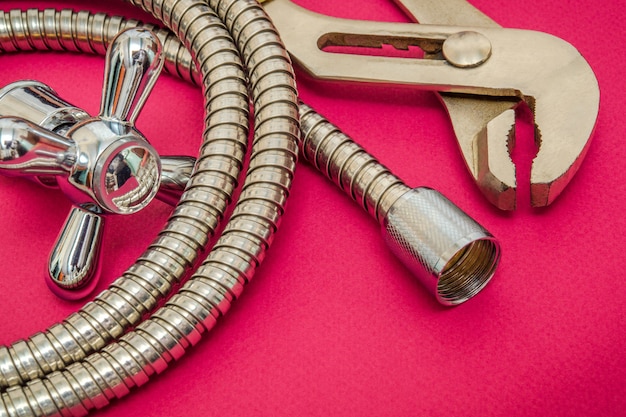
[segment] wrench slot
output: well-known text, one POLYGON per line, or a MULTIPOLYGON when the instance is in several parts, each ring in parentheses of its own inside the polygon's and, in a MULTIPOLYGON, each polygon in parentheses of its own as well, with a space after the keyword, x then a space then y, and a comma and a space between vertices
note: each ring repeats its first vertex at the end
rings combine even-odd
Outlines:
POLYGON ((373 56, 404 59, 411 59, 418 60, 425 59, 426 55, 421 48, 414 46, 410 46, 406 49, 399 49, 387 44, 384 44, 379 47, 356 46, 330 45, 324 47, 320 50, 327 53, 336 54, 368 56, 373 56))
POLYGON ((423 38, 380 36, 333 32, 323 34, 318 38, 317 45, 321 51, 333 53, 343 53, 355 55, 382 56, 396 58, 421 59, 427 58, 432 59, 436 57, 443 59, 441 55, 443 41, 423 38))

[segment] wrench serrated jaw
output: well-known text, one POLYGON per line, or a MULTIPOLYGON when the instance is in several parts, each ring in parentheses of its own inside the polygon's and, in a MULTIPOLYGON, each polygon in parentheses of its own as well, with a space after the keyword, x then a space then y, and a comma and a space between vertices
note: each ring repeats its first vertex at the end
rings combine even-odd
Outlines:
POLYGON ((534 114, 535 128, 535 140, 540 148, 533 162, 531 173, 531 206, 542 207, 551 204, 564 190, 580 167, 587 153, 596 124, 600 101, 600 92, 596 77, 588 64, 581 55, 567 63, 568 77, 560 76, 560 72, 554 71, 553 77, 547 77, 541 94, 534 97, 530 104, 534 114))
POLYGON ((516 206, 516 177, 515 166, 510 156, 510 149, 513 144, 515 133, 515 109, 520 103, 519 99, 506 99, 490 100, 440 93, 439 95, 447 111, 455 133, 463 159, 472 177, 487 200, 497 207, 503 210, 514 210, 516 206))
MULTIPOLYGON (((546 34, 525 32, 539 44, 543 41, 543 47, 536 49, 543 54, 526 63, 525 68, 531 72, 518 81, 517 89, 520 99, 527 103, 533 114, 535 129, 535 141, 539 149, 532 165, 530 182, 531 204, 534 208, 550 205, 566 187, 581 165, 589 146, 598 115, 600 98, 598 82, 590 66, 577 50, 564 40, 546 34)), ((520 102, 507 102, 506 98, 494 98, 441 94, 442 100, 447 109, 468 168, 477 184, 488 200, 502 210, 515 210, 515 167, 506 149, 513 144, 515 119, 513 108, 520 102)))
POLYGON ((515 129, 515 113, 513 109, 508 109, 490 121, 477 136, 475 142, 476 146, 474 154, 476 166, 473 174, 478 186, 486 198, 501 210, 516 210, 516 175, 515 166, 510 156, 510 147, 514 139, 515 129))

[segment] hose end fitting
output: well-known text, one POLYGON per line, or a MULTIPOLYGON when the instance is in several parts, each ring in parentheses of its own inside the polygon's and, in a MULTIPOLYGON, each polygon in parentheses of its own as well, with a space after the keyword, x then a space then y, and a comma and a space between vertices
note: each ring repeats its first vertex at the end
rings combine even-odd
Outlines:
POLYGON ((491 234, 439 192, 430 188, 420 187, 409 191, 395 201, 382 220, 383 235, 387 244, 392 251, 435 296, 440 303, 450 306, 465 302, 481 291, 493 276, 500 259, 500 245, 491 234))

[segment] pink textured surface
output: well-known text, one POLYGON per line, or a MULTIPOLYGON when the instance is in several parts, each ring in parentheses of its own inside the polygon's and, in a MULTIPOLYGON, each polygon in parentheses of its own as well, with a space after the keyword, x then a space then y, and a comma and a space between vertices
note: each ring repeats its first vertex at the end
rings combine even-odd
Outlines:
MULTIPOLYGON (((441 191, 488 228, 502 242, 503 260, 494 280, 479 296, 458 308, 442 309, 386 250, 373 220, 309 166, 301 162, 282 228, 255 279, 231 311, 204 340, 163 375, 95 415, 196 416, 478 416, 626 416, 626 325, 624 185, 626 118, 623 112, 626 35, 619 22, 626 21, 626 12, 620 1, 528 1, 474 0, 474 4, 503 26, 545 31, 565 39, 578 48, 594 68, 601 87, 601 109, 593 142, 582 168, 563 195, 548 209, 533 210, 528 207, 528 178, 533 148, 530 125, 522 120, 515 157, 520 179, 520 205, 515 213, 502 213, 488 204, 474 186, 463 166, 446 113, 433 94, 404 88, 327 85, 300 76, 301 97, 363 145, 411 186, 428 185, 441 191)), ((61 301, 51 294, 41 277, 47 254, 70 205, 57 191, 43 189, 27 181, 0 177, 0 244, 4 248, 0 284, 0 343, 6 344, 40 331, 76 310, 80 304, 61 301)), ((160 80, 137 125, 162 154, 196 154, 202 127, 201 95, 192 86, 166 76, 160 80)), ((48 83, 67 99, 95 114, 99 102, 102 58, 39 53, 1 56, 0 85, 28 77, 48 83)), ((138 215, 108 218, 101 291, 133 261, 164 223, 171 208, 157 202, 138 215)), ((403 14, 388 0, 300 1, 304 7, 334 16, 375 20, 404 21, 403 14)), ((143 16, 120 2, 2 1, 1 8, 69 7, 143 16)))

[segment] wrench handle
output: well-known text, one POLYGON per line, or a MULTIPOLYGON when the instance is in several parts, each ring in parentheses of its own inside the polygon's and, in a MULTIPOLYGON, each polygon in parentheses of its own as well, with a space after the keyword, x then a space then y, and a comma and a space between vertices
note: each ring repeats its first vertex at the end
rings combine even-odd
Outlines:
POLYGON ((501 27, 497 23, 469 3, 465 0, 393 0, 412 20, 424 24, 430 24, 460 26, 495 27, 501 27))

